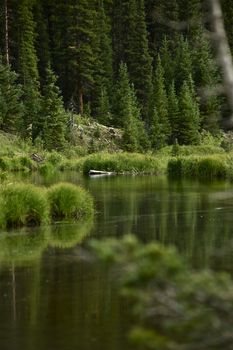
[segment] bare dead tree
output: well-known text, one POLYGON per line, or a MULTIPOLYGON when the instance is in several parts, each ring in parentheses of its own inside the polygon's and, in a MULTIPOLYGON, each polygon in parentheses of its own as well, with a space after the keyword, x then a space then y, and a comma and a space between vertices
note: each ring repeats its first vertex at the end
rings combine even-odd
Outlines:
POLYGON ((224 25, 223 15, 221 6, 219 0, 209 0, 211 17, 211 21, 213 30, 213 37, 215 41, 217 54, 218 56, 218 61, 223 74, 223 81, 224 89, 228 99, 229 106, 231 110, 231 116, 228 121, 227 126, 232 129, 233 125, 233 63, 230 49, 224 25))

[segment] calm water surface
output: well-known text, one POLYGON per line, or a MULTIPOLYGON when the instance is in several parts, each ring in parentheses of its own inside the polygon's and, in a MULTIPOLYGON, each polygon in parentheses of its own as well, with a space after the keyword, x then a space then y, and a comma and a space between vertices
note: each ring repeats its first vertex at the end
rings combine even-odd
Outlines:
POLYGON ((232 184, 215 182, 210 184, 186 181, 179 182, 151 176, 135 177, 83 178, 74 173, 58 174, 55 178, 29 178, 25 180, 48 186, 56 181, 65 180, 85 186, 94 196, 97 213, 94 222, 57 226, 8 233, 0 232, 0 350, 129 350, 130 346, 127 342, 126 335, 129 323, 127 312, 127 305, 118 298, 111 271, 94 260, 87 249, 89 238, 120 237, 128 233, 134 233, 144 242, 157 239, 164 244, 175 244, 179 250, 195 268, 211 267, 233 273, 233 243, 233 188, 232 184))

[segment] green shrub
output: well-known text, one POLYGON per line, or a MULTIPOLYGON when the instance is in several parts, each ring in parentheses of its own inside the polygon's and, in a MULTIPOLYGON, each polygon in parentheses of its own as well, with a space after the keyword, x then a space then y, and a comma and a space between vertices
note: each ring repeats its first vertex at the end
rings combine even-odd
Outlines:
POLYGON ((50 205, 50 210, 51 216, 54 220, 67 219, 79 219, 82 217, 92 216, 94 211, 93 206, 93 200, 91 196, 83 189, 77 186, 67 183, 60 183, 53 186, 48 189, 48 197, 50 205))
POLYGON ((2 188, 1 194, 0 207, 1 214, 0 219, 0 223, 1 227, 11 227, 38 225, 47 221, 49 212, 48 203, 45 192, 41 189, 29 184, 11 184, 2 188))

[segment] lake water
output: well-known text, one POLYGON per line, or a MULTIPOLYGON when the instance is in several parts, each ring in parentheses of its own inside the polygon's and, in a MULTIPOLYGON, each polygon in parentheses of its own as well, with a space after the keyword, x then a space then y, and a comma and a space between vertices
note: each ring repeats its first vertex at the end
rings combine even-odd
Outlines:
POLYGON ((233 185, 225 182, 204 183, 185 181, 171 181, 164 177, 147 176, 94 178, 83 178, 74 173, 68 173, 49 178, 36 177, 24 180, 48 186, 53 182, 64 180, 83 185, 93 194, 95 200, 96 214, 94 222, 65 225, 57 225, 8 233, 0 232, 0 350, 127 350, 131 349, 126 336, 129 324, 128 307, 118 296, 111 271, 97 262, 88 250, 88 241, 92 238, 120 237, 129 233, 135 234, 144 242, 158 240, 166 245, 174 244, 194 268, 212 267, 217 270, 233 271, 233 185))

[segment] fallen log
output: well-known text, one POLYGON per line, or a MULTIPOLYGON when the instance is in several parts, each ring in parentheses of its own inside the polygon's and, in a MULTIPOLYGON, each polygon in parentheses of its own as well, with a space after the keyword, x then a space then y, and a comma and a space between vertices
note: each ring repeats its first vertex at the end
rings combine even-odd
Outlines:
POLYGON ((112 172, 104 171, 94 170, 90 170, 89 173, 90 176, 94 176, 99 175, 106 176, 113 175, 116 173, 112 172))

